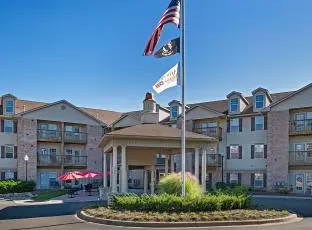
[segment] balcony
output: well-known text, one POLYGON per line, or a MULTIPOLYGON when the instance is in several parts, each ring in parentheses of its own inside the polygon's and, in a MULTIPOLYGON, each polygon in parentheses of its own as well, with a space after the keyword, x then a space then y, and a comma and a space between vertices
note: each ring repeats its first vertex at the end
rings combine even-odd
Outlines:
POLYGON ((64 142, 69 143, 77 143, 86 144, 87 142, 87 133, 77 132, 71 132, 65 131, 64 134, 64 142))
POLYGON ((64 167, 87 167, 87 156, 79 156, 65 155, 64 158, 64 167))
POLYGON ((42 154, 38 154, 37 157, 37 162, 38 166, 47 166, 60 167, 62 162, 62 156, 60 155, 56 155, 42 154))
POLYGON ((289 134, 292 135, 312 135, 312 119, 306 119, 304 120, 293 120, 289 122, 289 134))
POLYGON ((204 135, 217 138, 217 139, 221 141, 222 139, 222 128, 220 127, 206 127, 204 128, 195 128, 194 127, 193 132, 204 135))
POLYGON ((57 142, 62 140, 62 138, 61 131, 54 130, 50 130, 38 129, 37 132, 37 136, 38 140, 45 141, 53 141, 57 142))
POLYGON ((299 166, 308 165, 312 166, 312 151, 290 151, 289 154, 289 165, 294 166, 299 166))

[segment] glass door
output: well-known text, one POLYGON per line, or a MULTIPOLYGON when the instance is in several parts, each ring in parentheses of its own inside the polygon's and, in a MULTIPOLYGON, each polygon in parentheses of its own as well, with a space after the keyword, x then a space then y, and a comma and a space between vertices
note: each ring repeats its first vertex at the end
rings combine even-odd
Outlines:
POLYGON ((304 192, 304 174, 296 174, 295 177, 295 181, 296 191, 299 192, 304 192))
POLYGON ((295 122, 296 131, 303 131, 305 126, 305 114, 303 113, 296 113, 295 116, 296 124, 295 122))

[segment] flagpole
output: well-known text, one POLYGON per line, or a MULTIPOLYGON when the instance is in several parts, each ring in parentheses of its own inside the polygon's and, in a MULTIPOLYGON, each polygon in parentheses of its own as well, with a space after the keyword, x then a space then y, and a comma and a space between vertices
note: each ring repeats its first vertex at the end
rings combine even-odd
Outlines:
POLYGON ((180 18, 181 26, 181 55, 181 82, 182 96, 181 100, 182 104, 182 114, 181 112, 182 118, 181 141, 181 155, 182 165, 181 169, 182 173, 182 196, 186 195, 185 187, 186 179, 185 154, 186 156, 185 149, 185 98, 185 0, 181 0, 181 20, 180 18))

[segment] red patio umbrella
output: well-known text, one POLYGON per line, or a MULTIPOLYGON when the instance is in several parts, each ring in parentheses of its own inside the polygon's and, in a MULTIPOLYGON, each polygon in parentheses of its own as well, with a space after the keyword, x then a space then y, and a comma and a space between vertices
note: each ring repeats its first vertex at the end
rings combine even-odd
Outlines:
POLYGON ((74 171, 76 172, 68 172, 58 177, 58 179, 64 181, 68 180, 72 180, 84 178, 80 173, 81 172, 74 171))
POLYGON ((103 176, 103 173, 94 171, 86 171, 78 173, 84 178, 93 178, 103 176))

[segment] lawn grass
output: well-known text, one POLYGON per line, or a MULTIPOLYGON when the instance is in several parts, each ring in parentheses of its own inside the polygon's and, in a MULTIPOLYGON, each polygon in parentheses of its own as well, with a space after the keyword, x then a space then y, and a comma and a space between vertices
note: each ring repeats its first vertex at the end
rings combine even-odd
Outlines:
POLYGON ((56 197, 61 196, 67 193, 67 191, 65 190, 55 190, 51 191, 48 191, 42 192, 33 197, 33 200, 36 201, 45 201, 56 197))
POLYGON ((215 221, 221 221, 244 220, 250 220, 269 219, 274 218, 285 217, 289 215, 289 211, 263 210, 247 209, 243 209, 223 211, 201 212, 151 212, 129 211, 124 211, 116 210, 112 208, 102 207, 90 207, 83 210, 88 215, 100 218, 107 219, 127 221, 154 222, 188 222, 215 221))

